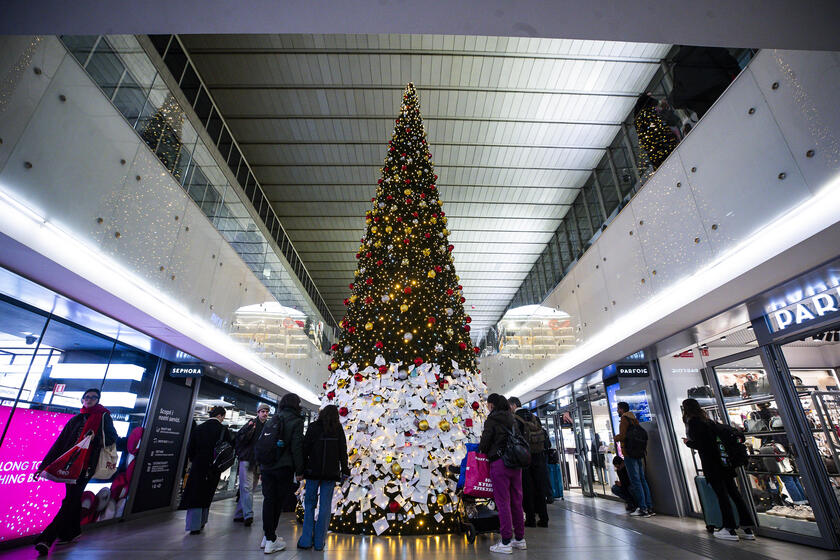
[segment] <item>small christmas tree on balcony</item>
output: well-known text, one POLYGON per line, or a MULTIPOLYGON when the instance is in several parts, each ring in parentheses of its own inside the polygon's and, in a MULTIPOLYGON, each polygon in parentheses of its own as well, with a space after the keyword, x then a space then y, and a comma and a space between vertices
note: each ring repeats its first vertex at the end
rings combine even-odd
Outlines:
POLYGON ((476 350, 470 340, 470 317, 464 313, 462 289, 454 265, 446 217, 435 184, 434 171, 413 83, 407 85, 372 205, 366 216, 367 230, 357 253, 358 265, 346 304, 348 313, 340 322, 340 341, 332 347, 331 377, 324 387, 323 404, 338 405, 348 440, 352 477, 337 490, 337 506, 331 529, 339 532, 389 534, 448 533, 458 529, 455 483, 447 474, 447 465, 458 464, 465 453, 464 443, 478 440, 483 419, 485 387, 476 368, 476 350))

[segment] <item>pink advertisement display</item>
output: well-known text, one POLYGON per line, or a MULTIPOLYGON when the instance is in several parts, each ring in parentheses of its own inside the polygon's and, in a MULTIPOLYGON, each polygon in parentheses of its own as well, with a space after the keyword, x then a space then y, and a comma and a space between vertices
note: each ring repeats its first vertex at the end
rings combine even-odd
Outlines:
MULTIPOLYGON (((18 408, 14 412, 0 450, 0 542, 34 534, 40 533, 57 513, 65 492, 64 485, 44 480, 34 481, 32 477, 47 452, 72 414, 18 408)), ((0 431, 9 418, 11 407, 0 407, 0 431)))

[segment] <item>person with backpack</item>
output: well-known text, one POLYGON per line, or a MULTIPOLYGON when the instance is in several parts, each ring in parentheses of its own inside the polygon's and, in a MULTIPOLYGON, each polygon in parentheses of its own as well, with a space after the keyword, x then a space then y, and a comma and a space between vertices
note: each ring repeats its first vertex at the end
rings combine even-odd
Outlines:
POLYGON ((494 393, 487 397, 489 413, 485 421, 479 444, 479 451, 485 454, 490 465, 490 476, 493 487, 493 497, 499 516, 501 540, 489 548, 492 553, 512 554, 512 549, 527 549, 525 538, 521 469, 507 466, 504 457, 513 438, 520 436, 514 416, 510 411, 508 401, 501 395, 494 393))
POLYGON ((631 485, 629 476, 627 473, 625 462, 621 457, 616 455, 612 461, 617 477, 617 479, 611 488, 612 493, 624 501, 628 513, 636 510, 637 506, 630 491, 631 485))
POLYGON ((714 537, 725 540, 739 541, 740 538, 736 531, 738 527, 732 507, 734 502, 744 533, 743 537, 747 540, 755 540, 752 517, 750 510, 738 489, 735 480, 737 467, 746 464, 747 455, 746 448, 730 426, 716 423, 709 418, 706 412, 695 399, 687 399, 682 402, 683 414, 687 437, 683 438, 685 445, 697 451, 700 458, 704 477, 717 497, 721 513, 723 527, 713 533, 714 537))
POLYGON ((216 491, 223 470, 214 467, 214 461, 217 450, 223 443, 232 444, 234 440, 227 427, 222 423, 226 415, 225 408, 216 405, 209 412, 210 418, 195 428, 191 433, 187 449, 187 457, 190 462, 189 476, 181 500, 181 509, 186 509, 186 529, 190 535, 199 535, 208 521, 209 509, 216 491))
POLYGON ((617 410, 620 417, 619 434, 615 435, 615 441, 619 443, 631 484, 631 492, 638 508, 629 514, 634 517, 650 517, 654 515, 651 493, 645 475, 644 461, 647 445, 647 432, 641 427, 637 418, 630 410, 629 403, 621 401, 617 405, 617 410))
POLYGON ((317 420, 311 423, 306 433, 303 446, 305 465, 304 476, 306 480, 304 500, 304 516, 302 532, 297 544, 299 549, 308 549, 313 547, 317 551, 323 551, 332 513, 332 497, 335 486, 338 481, 350 475, 348 460, 346 437, 339 417, 338 408, 334 405, 327 405, 320 412, 317 420), (317 521, 315 517, 316 504, 318 508, 317 521))
POLYGON ((236 454, 239 460, 238 470, 239 482, 239 495, 234 516, 234 522, 243 522, 246 528, 253 524, 253 489, 258 475, 258 471, 254 448, 270 412, 270 406, 265 403, 261 403, 258 408, 256 417, 251 419, 243 426, 239 430, 236 435, 235 442, 236 454))
POLYGON ((546 441, 545 432, 538 418, 527 409, 522 407, 520 399, 511 396, 508 400, 523 434, 528 442, 531 456, 530 465, 522 471, 523 501, 526 527, 548 527, 548 517, 546 503, 546 493, 545 483, 548 479, 547 474, 547 464, 545 456, 545 447, 546 441), (539 521, 535 520, 539 516, 539 521))
POLYGON ((296 502, 294 494, 298 483, 303 479, 304 470, 303 435, 303 419, 299 396, 293 393, 288 393, 281 398, 277 413, 267 421, 255 446, 255 456, 259 466, 262 478, 263 506, 263 525, 264 535, 261 547, 267 555, 286 548, 284 539, 276 534, 280 516, 283 511, 294 511, 296 502))

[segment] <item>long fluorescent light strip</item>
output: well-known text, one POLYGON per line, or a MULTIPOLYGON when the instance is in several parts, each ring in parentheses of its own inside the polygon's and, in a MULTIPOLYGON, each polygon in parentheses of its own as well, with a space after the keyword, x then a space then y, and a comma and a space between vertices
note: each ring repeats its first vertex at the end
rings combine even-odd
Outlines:
POLYGON ((546 364, 534 374, 511 389, 507 394, 524 395, 614 345, 615 341, 623 341, 686 305, 686 294, 693 294, 696 300, 790 248, 829 227, 840 220, 840 176, 836 176, 815 195, 758 229, 744 240, 695 273, 672 284, 650 300, 629 311, 570 352, 555 360, 546 364))
POLYGON ((51 366, 49 378, 60 379, 88 379, 97 380, 105 378, 112 380, 130 380, 141 381, 146 368, 132 364, 95 364, 73 363, 59 363, 51 366))
POLYGON ((317 404, 321 401, 314 392, 242 347, 206 320, 193 316, 183 305, 167 296, 112 259, 105 255, 97 248, 90 247, 18 201, 0 185, 0 214, 15 234, 14 238, 47 257, 87 279, 95 279, 98 286, 122 300, 128 302, 167 325, 176 326, 180 333, 277 385, 295 393, 308 402, 317 404))

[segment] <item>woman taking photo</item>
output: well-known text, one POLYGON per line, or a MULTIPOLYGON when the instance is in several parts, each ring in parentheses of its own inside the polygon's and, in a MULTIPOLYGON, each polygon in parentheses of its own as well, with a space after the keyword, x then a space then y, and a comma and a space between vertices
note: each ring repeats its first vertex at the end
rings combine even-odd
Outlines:
POLYGON ((336 482, 350 475, 348 463, 347 446, 345 434, 340 422, 338 408, 334 405, 327 405, 320 412, 317 420, 309 426, 303 443, 305 463, 304 477, 306 481, 305 487, 303 528, 297 546, 302 549, 315 548, 318 552, 324 549, 326 536, 332 513, 332 497, 336 482), (317 521, 315 519, 315 505, 319 503, 317 521))
POLYGON ((35 547, 40 555, 46 555, 57 538, 60 545, 74 542, 81 535, 81 499, 88 481, 93 477, 103 445, 108 446, 116 442, 118 436, 116 432, 108 409, 99 404, 101 394, 99 389, 91 388, 84 392, 81 401, 83 405, 79 414, 72 417, 63 428, 58 438, 48 452, 34 476, 36 481, 47 467, 72 448, 91 432, 93 436, 88 447, 89 451, 85 458, 81 469, 81 473, 74 483, 67 483, 65 497, 58 512, 53 520, 43 531, 37 539, 35 547))
MULTIPOLYGON (((735 505, 742 525, 750 526, 754 525, 750 511, 738 490, 735 480, 736 470, 722 461, 718 437, 717 423, 713 422, 695 399, 687 399, 682 402, 683 414, 687 437, 682 439, 686 445, 698 452, 706 481, 716 494, 721 512, 723 528, 714 531, 714 537, 726 540, 738 541, 737 526, 730 498, 735 505)), ((744 528, 744 538, 748 540, 756 540, 752 529, 744 528)))
POLYGON ((520 470, 506 467, 501 457, 507 443, 509 431, 514 427, 515 419, 510 410, 508 401, 501 395, 493 393, 487 399, 489 414, 485 422, 479 445, 479 452, 485 454, 490 465, 490 476, 493 486, 493 497, 499 514, 501 541, 490 547, 490 551, 505 554, 512 554, 512 548, 526 549, 522 487, 522 475, 520 470))

